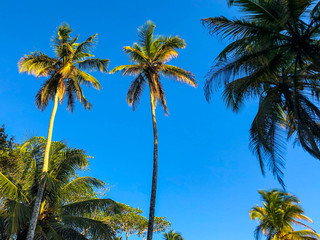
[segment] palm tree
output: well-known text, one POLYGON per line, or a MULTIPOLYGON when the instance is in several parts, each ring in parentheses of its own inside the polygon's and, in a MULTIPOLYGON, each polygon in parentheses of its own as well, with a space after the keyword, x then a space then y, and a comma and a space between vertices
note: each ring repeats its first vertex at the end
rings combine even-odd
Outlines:
POLYGON ((170 36, 165 37, 161 36, 154 36, 155 23, 148 21, 138 29, 138 43, 134 43, 132 47, 128 46, 124 47, 123 50, 129 57, 132 64, 119 66, 110 71, 111 74, 122 70, 124 76, 131 75, 135 77, 130 86, 127 95, 127 103, 132 106, 134 111, 138 104, 142 93, 146 84, 149 84, 151 109, 153 125, 154 141, 153 168, 152 185, 148 229, 147 240, 152 240, 153 227, 154 223, 154 216, 156 196, 157 182, 158 156, 158 138, 155 113, 156 106, 158 100, 164 110, 165 114, 168 114, 168 110, 165 98, 165 94, 161 82, 161 73, 164 77, 168 77, 187 84, 196 87, 197 83, 193 74, 178 67, 166 64, 170 60, 178 56, 177 50, 185 47, 185 41, 177 36, 174 37, 170 36))
POLYGON ((320 63, 318 29, 320 25, 319 11, 320 3, 316 4, 309 12, 312 1, 280 0, 271 1, 263 0, 229 0, 229 3, 238 6, 245 13, 245 17, 231 20, 224 17, 207 18, 202 20, 203 24, 214 34, 227 38, 232 41, 221 52, 216 59, 216 62, 207 75, 205 87, 205 95, 208 101, 214 91, 224 85, 225 89, 223 95, 228 107, 237 113, 247 100, 258 98, 260 102, 258 112, 252 124, 250 132, 250 145, 252 150, 258 157, 263 175, 264 173, 265 165, 269 165, 273 173, 278 179, 280 183, 284 186, 282 178, 283 174, 284 160, 283 156, 284 150, 285 135, 289 138, 294 137, 309 154, 316 158, 320 159, 320 127, 318 123, 320 119, 320 112, 317 106, 319 102, 320 84, 318 80, 320 63))
MULTIPOLYGON (((20 72, 26 72, 37 77, 48 77, 37 94, 35 101, 37 106, 40 110, 44 110, 47 106, 50 100, 54 100, 54 104, 50 120, 42 172, 44 176, 48 170, 51 141, 54 121, 59 101, 62 105, 63 100, 67 97, 67 108, 72 112, 74 109, 75 101, 77 98, 86 109, 90 109, 91 105, 85 97, 82 90, 81 85, 92 86, 99 90, 101 86, 97 79, 85 72, 85 70, 107 72, 107 68, 109 60, 105 59, 95 58, 91 53, 91 49, 94 45, 97 34, 90 37, 85 41, 77 44, 78 36, 74 38, 69 37, 72 30, 66 23, 59 27, 57 35, 53 39, 53 46, 56 56, 52 58, 40 52, 34 52, 21 58, 18 64, 20 72)), ((43 184, 39 186, 37 201, 35 202, 32 220, 30 222, 30 227, 27 240, 33 240, 33 237, 40 209, 42 195, 44 190, 45 180, 43 180, 43 184)))
MULTIPOLYGON (((105 184, 101 180, 91 177, 85 176, 79 177, 77 172, 86 170, 89 165, 88 157, 83 150, 67 147, 63 142, 52 142, 49 159, 50 158, 47 175, 47 183, 45 186, 38 222, 35 233, 35 239, 41 240, 52 239, 64 239, 68 240, 75 239, 112 239, 113 233, 108 225, 92 216, 92 212, 98 211, 106 214, 111 213, 117 210, 117 204, 110 199, 103 199, 98 197, 96 190, 103 188, 105 184)), ((0 206, 0 237, 4 240, 14 239, 18 240, 22 240, 26 239, 29 223, 31 218, 33 205, 36 200, 37 194, 37 189, 41 183, 41 174, 43 166, 45 148, 47 140, 42 137, 34 137, 24 143, 16 147, 16 151, 19 156, 20 167, 16 171, 15 176, 3 174, 0 168, 0 193, 1 197, 0 206)))
POLYGON ((176 232, 173 230, 172 230, 167 233, 165 233, 163 234, 164 238, 162 239, 167 240, 183 240, 183 238, 181 234, 176 232))
POLYGON ((249 212, 251 220, 257 220, 259 224, 255 230, 255 237, 257 240, 260 239, 261 235, 265 235, 268 240, 315 240, 320 239, 320 235, 315 232, 312 228, 300 221, 303 220, 312 223, 312 220, 304 215, 304 211, 299 204, 298 198, 288 193, 281 191, 274 190, 270 191, 264 191, 260 190, 259 193, 261 196, 263 203, 263 207, 257 206, 253 207, 249 212), (298 225, 308 228, 305 230, 301 230, 295 231, 292 225, 294 224, 298 225))

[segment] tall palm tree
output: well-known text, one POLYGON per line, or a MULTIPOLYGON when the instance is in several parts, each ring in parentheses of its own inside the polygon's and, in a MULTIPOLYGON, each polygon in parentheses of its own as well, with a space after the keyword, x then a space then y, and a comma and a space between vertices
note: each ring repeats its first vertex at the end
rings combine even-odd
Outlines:
POLYGON ((181 234, 176 232, 173 230, 169 231, 168 233, 164 233, 163 236, 164 236, 163 239, 166 240, 183 240, 183 238, 181 234))
POLYGON ((292 195, 282 191, 273 190, 271 191, 264 191, 260 190, 259 193, 261 196, 263 202, 263 206, 256 206, 252 208, 249 212, 251 220, 257 220, 259 224, 255 230, 255 237, 257 240, 260 239, 261 235, 265 235, 268 240, 316 240, 320 239, 320 235, 315 232, 312 228, 300 221, 303 220, 312 223, 312 220, 304 215, 304 211, 299 204, 298 198, 292 195), (308 228, 305 230, 299 230, 295 231, 292 226, 294 224, 302 226, 308 228))
POLYGON ((284 160, 283 156, 284 150, 285 134, 288 138, 294 137, 309 154, 316 158, 320 159, 320 127, 318 123, 320 119, 320 112, 318 108, 320 88, 319 78, 320 62, 319 34, 320 18, 320 2, 313 6, 314 1, 306 0, 277 0, 273 1, 261 0, 229 0, 229 3, 238 6, 245 13, 245 17, 230 20, 224 17, 207 18, 202 20, 203 24, 214 34, 232 41, 221 52, 216 59, 216 62, 207 75, 205 87, 205 95, 208 101, 214 91, 224 85, 224 98, 228 107, 237 113, 247 100, 258 98, 260 102, 258 112, 252 124, 250 132, 251 138, 250 145, 253 152, 258 156, 263 174, 265 165, 269 165, 273 173, 284 186, 282 178, 283 174, 284 160))
MULTIPOLYGON (((107 67, 110 60, 104 59, 96 58, 91 54, 91 50, 95 43, 97 34, 90 37, 85 41, 77 44, 78 36, 74 38, 69 37, 72 31, 68 24, 64 24, 59 27, 57 35, 53 39, 53 46, 56 56, 52 58, 41 52, 34 52, 21 58, 18 64, 20 72, 26 72, 37 77, 48 77, 37 94, 35 101, 37 106, 40 110, 44 110, 47 106, 50 100, 54 100, 54 104, 50 120, 49 126, 42 173, 45 175, 48 170, 50 149, 52 137, 53 126, 59 100, 62 105, 63 100, 67 97, 67 108, 72 112, 74 109, 75 101, 77 98, 86 109, 90 109, 91 105, 85 97, 81 87, 82 85, 91 86, 99 90, 101 86, 97 79, 85 72, 85 70, 107 72, 107 67)), ((34 209, 27 240, 33 240, 33 237, 40 209, 41 201, 45 185, 45 176, 44 176, 42 185, 41 183, 38 191, 37 200, 34 205, 34 209)))
MULTIPOLYGON (((95 190, 104 188, 104 184, 101 180, 91 177, 86 176, 78 177, 77 172, 86 170, 89 164, 88 157, 83 150, 71 148, 60 142, 52 142, 50 154, 50 160, 47 175, 47 180, 41 205, 40 214, 35 234, 35 239, 41 240, 52 239, 64 239, 68 240, 75 239, 112 239, 113 233, 108 225, 92 216, 92 212, 98 211, 106 214, 111 213, 117 210, 117 204, 110 199, 99 198, 95 190)), ((11 239, 22 240, 26 239, 29 223, 32 213, 32 206, 36 200, 38 187, 41 182, 41 174, 44 160, 43 156, 46 145, 46 139, 42 137, 33 137, 24 143, 16 147, 16 151, 19 156, 17 160, 20 164, 14 175, 10 175, 5 174, 0 170, 0 193, 1 197, 0 206, 0 236, 2 240, 7 240, 11 239)))
POLYGON ((178 67, 166 64, 170 60, 178 56, 177 50, 185 47, 185 41, 177 36, 174 37, 170 36, 165 37, 161 36, 154 36, 155 23, 148 21, 138 29, 138 43, 134 43, 132 47, 128 46, 124 47, 123 50, 129 57, 132 64, 119 66, 110 71, 111 74, 122 70, 124 76, 131 75, 135 77, 130 86, 127 95, 127 103, 132 106, 134 111, 138 104, 142 93, 146 84, 149 84, 151 110, 152 116, 154 139, 153 170, 152 183, 148 229, 147 240, 151 240, 153 231, 157 183, 158 157, 158 138, 155 111, 158 100, 164 110, 165 114, 168 114, 168 110, 165 98, 165 94, 161 82, 161 75, 168 77, 189 85, 196 87, 197 83, 193 74, 178 67))

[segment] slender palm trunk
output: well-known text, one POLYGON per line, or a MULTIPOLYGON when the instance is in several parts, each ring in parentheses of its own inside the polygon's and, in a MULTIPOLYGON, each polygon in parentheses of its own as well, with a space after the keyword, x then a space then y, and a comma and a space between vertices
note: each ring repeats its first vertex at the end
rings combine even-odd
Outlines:
POLYGON ((156 198, 157 184, 158 161, 158 138, 156 120, 155 112, 154 95, 150 92, 151 109, 152 113, 153 128, 154 138, 154 143, 153 164, 153 170, 152 181, 151 196, 150 203, 149 218, 148 225, 147 240, 152 240, 153 234, 154 223, 155 209, 156 198))
POLYGON ((43 195, 45 188, 45 174, 46 174, 48 170, 49 160, 50 149, 52 140, 52 136, 54 121, 58 105, 58 103, 59 95, 56 93, 54 101, 54 104, 51 116, 49 125, 47 141, 46 146, 43 165, 42 174, 39 187, 38 188, 37 194, 33 208, 32 216, 31 217, 27 236, 26 240, 32 240, 34 239, 35 231, 39 214, 43 195))

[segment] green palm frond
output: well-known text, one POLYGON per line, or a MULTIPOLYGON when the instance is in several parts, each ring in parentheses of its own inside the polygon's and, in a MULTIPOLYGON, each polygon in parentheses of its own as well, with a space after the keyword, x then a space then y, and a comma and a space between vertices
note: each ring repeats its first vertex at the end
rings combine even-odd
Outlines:
POLYGON ((129 89, 127 95, 127 102, 130 106, 131 104, 134 112, 137 106, 140 102, 140 98, 143 92, 145 85, 146 81, 141 74, 134 80, 133 80, 129 87, 129 89))
POLYGON ((21 199, 28 202, 28 199, 22 191, 22 189, 13 182, 8 179, 5 175, 0 172, 0 189, 1 197, 3 197, 14 200, 18 200, 21 199))
POLYGON ((79 66, 80 69, 90 71, 99 71, 105 73, 107 73, 107 68, 110 61, 111 60, 105 59, 101 59, 97 58, 95 59, 87 59, 83 61, 78 62, 79 66))
POLYGON ((110 199, 89 199, 91 200, 80 201, 73 203, 68 204, 63 206, 62 209, 63 213, 66 214, 76 216, 83 216, 99 210, 107 212, 109 208, 114 209, 117 205, 117 203, 110 199))
POLYGON ((130 62, 136 63, 140 63, 147 62, 148 60, 148 58, 140 47, 136 44, 135 43, 133 47, 127 46, 123 47, 123 52, 129 56, 130 62))
POLYGON ((80 54, 84 52, 86 53, 90 53, 91 49, 96 43, 97 40, 96 39, 98 34, 93 34, 95 35, 90 36, 87 40, 81 43, 76 45, 76 49, 74 54, 75 56, 76 59, 79 53, 80 54))
POLYGON ((43 53, 39 52, 35 52, 28 55, 26 55, 22 58, 20 60, 18 63, 20 73, 24 73, 25 72, 29 74, 31 74, 37 77, 45 76, 46 77, 52 70, 57 62, 57 60, 49 57, 43 53))
POLYGON ((288 234, 288 237, 290 237, 296 240, 316 240, 320 239, 320 235, 317 233, 313 231, 309 230, 302 230, 298 231, 294 231, 288 234))
POLYGON ((146 56, 150 57, 151 52, 151 48, 153 40, 153 34, 155 26, 155 24, 151 21, 147 21, 144 25, 138 28, 138 39, 142 50, 146 56))
POLYGON ((71 227, 77 226, 77 228, 83 231, 85 231, 89 238, 98 236, 102 239, 111 240, 114 235, 112 231, 108 226, 108 225, 96 220, 88 218, 75 216, 65 215, 61 215, 61 219, 64 224, 71 227))
POLYGON ((5 199, 4 209, 5 207, 6 211, 4 215, 5 216, 9 219, 8 224, 8 229, 10 232, 10 234, 13 234, 17 232, 27 224, 30 219, 31 215, 31 208, 23 204, 18 202, 19 201, 11 200, 7 199, 6 201, 5 199))
POLYGON ((249 20, 243 19, 235 19, 231 20, 225 17, 221 16, 222 17, 207 18, 201 20, 203 25, 208 28, 211 34, 221 36, 222 38, 235 39, 235 40, 246 39, 248 38, 253 40, 255 39, 251 37, 260 37, 264 36, 268 34, 272 36, 276 34, 279 37, 285 38, 286 37, 279 34, 278 35, 273 26, 261 26, 256 23, 249 20))
POLYGON ((127 75, 132 76, 136 76, 140 74, 142 69, 143 69, 143 65, 137 64, 139 65, 121 65, 117 67, 116 67, 109 72, 112 74, 121 71, 125 77, 127 75))
POLYGON ((250 147, 253 152, 258 157, 262 173, 264 174, 265 170, 265 164, 269 167, 273 174, 278 180, 281 185, 284 186, 282 169, 284 168, 284 161, 283 157, 284 147, 284 143, 280 133, 278 133, 282 131, 280 126, 279 121, 281 114, 278 107, 281 103, 281 98, 279 94, 279 90, 276 88, 269 91, 265 97, 260 101, 258 112, 252 124, 250 131, 250 147))
POLYGON ((84 196, 89 192, 95 191, 93 190, 97 188, 102 188, 105 184, 104 182, 98 179, 91 177, 78 177, 73 180, 62 187, 60 191, 62 198, 66 199, 70 198, 70 194, 73 195, 79 196, 84 195, 84 196))
POLYGON ((85 72, 78 69, 75 77, 77 82, 81 85, 82 84, 86 86, 88 86, 92 85, 95 89, 100 90, 102 87, 98 80, 91 75, 85 72))
POLYGON ((185 83, 194 87, 198 86, 197 85, 197 82, 194 75, 190 72, 182 69, 181 68, 170 65, 163 65, 163 67, 161 70, 161 71, 164 76, 172 78, 183 83, 185 83))

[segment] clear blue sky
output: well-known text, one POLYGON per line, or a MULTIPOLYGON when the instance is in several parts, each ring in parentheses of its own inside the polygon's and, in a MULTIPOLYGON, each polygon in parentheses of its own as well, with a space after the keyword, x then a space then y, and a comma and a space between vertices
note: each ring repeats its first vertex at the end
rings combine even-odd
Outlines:
MULTIPOLYGON (((17 62, 25 54, 39 49, 49 55, 53 54, 49 41, 61 22, 68 22, 76 34, 80 34, 80 40, 85 40, 88 36, 98 33, 99 42, 95 52, 96 56, 111 59, 110 69, 118 65, 128 63, 128 59, 122 52, 122 47, 136 42, 136 29, 148 19, 156 23, 156 33, 166 35, 178 35, 186 40, 187 46, 172 63, 191 71, 196 75, 200 87, 196 89, 163 78, 170 115, 165 117, 162 110, 158 107, 157 114, 159 137, 159 179, 156 212, 157 216, 166 216, 175 230, 180 231, 187 240, 199 239, 203 240, 220 239, 228 240, 239 239, 253 239, 253 233, 256 223, 250 221, 248 213, 250 207, 260 202, 257 189, 268 189, 279 186, 269 173, 264 179, 261 175, 257 161, 248 148, 249 128, 256 110, 256 103, 249 103, 238 115, 225 108, 219 93, 214 96, 212 103, 208 105, 203 96, 204 76, 216 55, 222 49, 224 42, 211 37, 200 23, 201 18, 222 15, 232 17, 238 14, 235 9, 228 8, 225 0, 221 0, 103 1, 33 1, 2 1, 0 12, 1 19, 0 92, 0 120, 7 126, 7 131, 21 141, 32 135, 46 136, 52 104, 43 113, 35 108, 34 97, 43 80, 18 73, 17 62)), ((147 216, 151 181, 153 141, 151 115, 147 90, 136 112, 127 106, 125 99, 128 86, 132 78, 119 75, 94 74, 100 81, 104 89, 99 92, 93 89, 85 89, 86 95, 93 105, 92 111, 86 111, 78 104, 73 114, 66 111, 65 105, 59 106, 54 127, 53 140, 66 140, 70 146, 86 149, 89 155, 94 156, 90 169, 89 175, 102 179, 111 185, 109 197, 135 207, 140 207, 147 216)), ((289 191, 297 195, 301 200, 307 215, 315 221, 314 228, 319 231, 320 216, 319 201, 320 163, 303 152, 297 145, 294 149, 288 147, 285 180, 289 191)))

